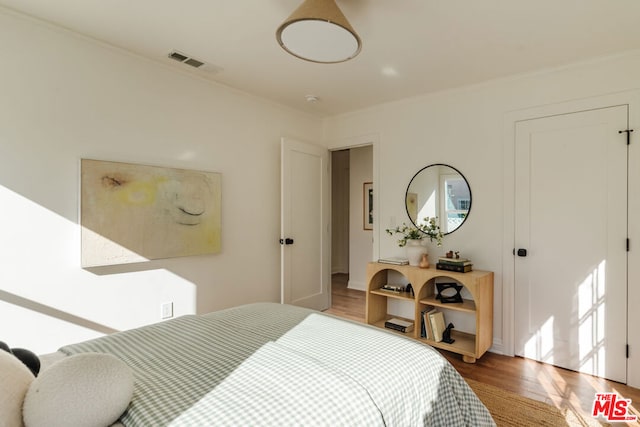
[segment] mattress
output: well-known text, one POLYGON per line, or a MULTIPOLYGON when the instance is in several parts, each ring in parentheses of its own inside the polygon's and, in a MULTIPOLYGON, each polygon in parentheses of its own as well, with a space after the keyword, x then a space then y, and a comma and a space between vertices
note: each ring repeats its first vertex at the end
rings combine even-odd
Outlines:
POLYGON ((356 425, 415 426, 495 425, 487 410, 456 370, 437 351, 425 344, 382 330, 299 307, 270 303, 258 303, 219 311, 204 315, 190 315, 64 347, 59 350, 67 355, 89 352, 109 353, 123 360, 135 373, 134 397, 120 421, 126 426, 271 425, 322 426, 356 425))

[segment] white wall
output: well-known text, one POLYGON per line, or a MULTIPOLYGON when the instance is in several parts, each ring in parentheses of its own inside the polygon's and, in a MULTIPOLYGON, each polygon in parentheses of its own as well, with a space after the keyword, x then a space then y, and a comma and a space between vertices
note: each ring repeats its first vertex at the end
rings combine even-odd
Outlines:
MULTIPOLYGON (((349 288, 362 290, 366 290, 366 264, 373 260, 373 230, 364 230, 363 217, 363 183, 368 182, 373 182, 373 151, 372 146, 350 148, 350 204, 349 215, 350 219, 349 236, 349 288)), ((376 191, 374 183, 374 192, 376 191)))
POLYGON ((173 301, 175 314, 200 313, 247 302, 279 300, 279 269, 280 137, 285 135, 313 141, 322 140, 322 122, 317 119, 205 81, 121 51, 0 9, 0 47, 5 59, 0 70, 0 290, 0 340, 41 353, 55 351, 60 345, 159 321, 161 302, 173 301), (78 160, 85 157, 220 172, 222 176, 222 254, 170 259, 142 264, 86 270, 80 269, 80 241, 78 221, 78 160))
POLYGON ((628 54, 537 73, 498 80, 479 85, 411 98, 328 119, 325 125, 326 137, 332 147, 342 147, 348 141, 360 135, 373 134, 379 135, 377 162, 378 166, 376 189, 379 199, 378 218, 380 222, 375 238, 379 240, 381 257, 403 255, 394 238, 385 235, 383 230, 408 220, 404 205, 406 187, 413 174, 426 165, 434 163, 449 164, 459 169, 469 181, 473 196, 472 211, 461 229, 446 237, 441 248, 430 247, 430 260, 448 250, 459 250, 463 256, 473 259, 475 268, 495 271, 494 350, 502 350, 503 332, 503 269, 513 262, 511 256, 512 242, 503 242, 504 223, 505 199, 503 180, 506 167, 513 159, 503 157, 505 140, 505 118, 511 111, 633 89, 640 86, 640 53, 634 52, 628 54))

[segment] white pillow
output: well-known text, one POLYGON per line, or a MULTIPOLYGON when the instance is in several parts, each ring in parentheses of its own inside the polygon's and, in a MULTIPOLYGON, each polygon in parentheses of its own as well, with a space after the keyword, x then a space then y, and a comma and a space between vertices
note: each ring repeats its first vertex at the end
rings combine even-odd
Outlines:
POLYGON ((56 363, 40 374, 31 384, 24 401, 23 414, 25 425, 29 427, 47 426, 104 427, 113 424, 126 409, 133 395, 133 375, 129 367, 119 359, 112 355, 96 353, 85 353, 70 356, 56 363))
POLYGON ((34 379, 34 376, 28 368, 17 358, 13 355, 1 349, 0 352, 0 427, 18 427, 22 426, 22 407, 25 396, 30 385, 34 379))

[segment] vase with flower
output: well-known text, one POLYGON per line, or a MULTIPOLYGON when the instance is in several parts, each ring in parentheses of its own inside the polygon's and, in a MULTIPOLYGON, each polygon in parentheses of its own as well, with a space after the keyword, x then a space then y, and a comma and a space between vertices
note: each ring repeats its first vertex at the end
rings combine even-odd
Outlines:
POLYGON ((427 238, 432 242, 436 242, 437 246, 441 246, 443 234, 440 229, 436 217, 426 217, 423 221, 414 226, 409 226, 405 223, 392 229, 386 229, 387 234, 394 236, 396 233, 402 237, 398 240, 398 247, 406 247, 407 257, 409 261, 409 265, 418 266, 423 258, 423 254, 427 253, 424 240, 427 238))

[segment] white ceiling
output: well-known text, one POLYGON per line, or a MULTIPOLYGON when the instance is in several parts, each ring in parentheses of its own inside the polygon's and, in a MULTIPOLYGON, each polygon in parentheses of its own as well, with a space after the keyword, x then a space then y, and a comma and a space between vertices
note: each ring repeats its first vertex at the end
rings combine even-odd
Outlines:
POLYGON ((0 5, 44 20, 172 66, 190 68, 167 58, 170 50, 177 50, 219 68, 218 72, 190 71, 229 86, 321 116, 329 116, 419 94, 476 83, 508 75, 541 69, 640 48, 640 0, 337 0, 338 4, 364 42, 362 52, 352 61, 336 64, 315 64, 298 59, 286 53, 275 41, 275 29, 303 0, 0 0, 0 5), (312 104, 305 100, 305 95, 316 95, 320 100, 312 104))

